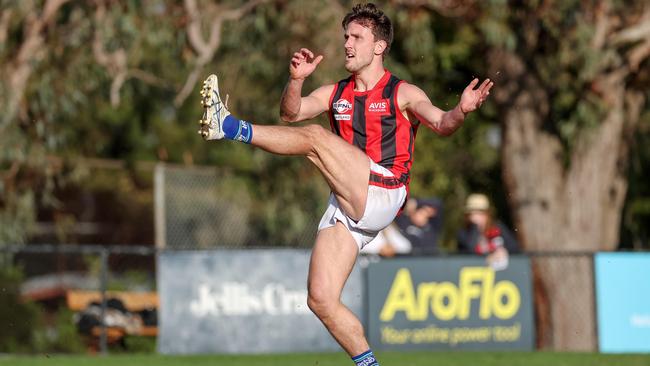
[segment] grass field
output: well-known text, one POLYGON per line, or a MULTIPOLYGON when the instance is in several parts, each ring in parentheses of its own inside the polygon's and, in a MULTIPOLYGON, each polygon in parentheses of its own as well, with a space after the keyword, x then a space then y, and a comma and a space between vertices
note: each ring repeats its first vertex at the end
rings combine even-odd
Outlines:
MULTIPOLYGON (((113 355, 105 357, 97 356, 0 356, 0 366, 132 366, 290 366, 352 366, 350 359, 344 353, 313 353, 311 354, 249 355, 171 356, 153 355, 113 355)), ((414 352, 410 353, 392 352, 382 352, 377 354, 382 366, 550 366, 650 366, 650 354, 642 355, 629 354, 623 355, 608 355, 592 353, 502 352, 414 352)))

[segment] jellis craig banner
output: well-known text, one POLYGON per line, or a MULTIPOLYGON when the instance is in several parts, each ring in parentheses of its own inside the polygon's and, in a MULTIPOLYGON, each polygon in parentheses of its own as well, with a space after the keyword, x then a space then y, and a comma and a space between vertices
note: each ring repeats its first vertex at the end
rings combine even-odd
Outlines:
POLYGON ((511 257, 508 268, 497 272, 485 266, 483 258, 473 257, 447 257, 443 258, 402 259, 386 260, 371 264, 368 269, 368 336, 373 347, 391 350, 438 349, 509 349, 532 350, 534 343, 534 330, 530 267, 529 258, 511 257))
MULTIPOLYGON (((338 346, 320 322, 307 307, 307 277, 310 252, 301 250, 225 250, 205 252, 165 252, 158 256, 158 284, 161 303, 160 310, 160 330, 158 342, 159 352, 167 354, 284 352, 338 350, 338 346)), ((354 312, 361 316, 362 300, 362 279, 359 269, 354 269, 343 292, 343 302, 354 312)))

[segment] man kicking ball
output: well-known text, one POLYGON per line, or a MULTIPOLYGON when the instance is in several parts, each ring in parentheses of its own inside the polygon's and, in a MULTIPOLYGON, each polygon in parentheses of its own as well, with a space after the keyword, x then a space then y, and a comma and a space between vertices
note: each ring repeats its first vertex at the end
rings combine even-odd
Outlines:
POLYGON ((406 200, 417 129, 421 123, 440 135, 448 136, 461 126, 467 114, 479 108, 488 95, 493 84, 488 78, 477 87, 479 79, 472 80, 463 92, 456 107, 446 112, 437 108, 420 88, 399 79, 384 68, 383 61, 390 48, 393 37, 391 21, 380 9, 371 3, 356 5, 342 21, 345 38, 345 68, 351 75, 335 84, 325 85, 302 98, 302 86, 305 79, 312 74, 323 58, 304 48, 294 54, 289 66, 290 78, 281 99, 281 118, 288 123, 311 119, 325 112, 329 113, 331 132, 316 124, 298 127, 258 125, 236 118, 230 114, 221 99, 216 75, 209 75, 201 91, 204 112, 199 132, 205 140, 226 139, 248 143, 275 154, 305 156, 319 169, 331 189, 328 207, 320 222, 311 257, 308 280, 308 306, 357 365, 371 366, 379 365, 365 337, 361 322, 340 300, 342 290, 356 260, 359 250, 376 236, 378 232, 391 223, 406 200))

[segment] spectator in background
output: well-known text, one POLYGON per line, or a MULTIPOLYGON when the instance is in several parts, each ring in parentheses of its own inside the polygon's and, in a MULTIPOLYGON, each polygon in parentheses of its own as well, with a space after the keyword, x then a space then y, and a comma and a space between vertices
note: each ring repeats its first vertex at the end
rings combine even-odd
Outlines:
POLYGON ((414 198, 409 200, 404 214, 396 218, 395 222, 401 233, 412 245, 411 254, 416 255, 432 255, 438 253, 438 242, 442 228, 442 204, 441 200, 434 198, 422 199, 418 198, 414 198))
POLYGON ((471 194, 467 199, 465 207, 465 221, 463 226, 459 231, 457 236, 459 253, 471 253, 485 256, 487 264, 496 270, 506 269, 508 262, 509 253, 515 253, 518 249, 518 245, 513 234, 505 225, 494 218, 493 212, 488 197, 482 194, 471 194))
POLYGON ((401 233, 395 222, 394 222, 379 232, 378 235, 361 250, 361 254, 372 254, 387 258, 391 258, 397 255, 405 255, 411 253, 412 247, 411 243, 401 233))
POLYGON ((399 254, 430 255, 438 253, 438 241, 442 227, 442 202, 437 198, 421 199, 410 198, 407 203, 403 214, 397 217, 391 225, 380 232, 377 238, 372 241, 362 252, 366 254, 378 254, 384 257, 392 257, 399 254))

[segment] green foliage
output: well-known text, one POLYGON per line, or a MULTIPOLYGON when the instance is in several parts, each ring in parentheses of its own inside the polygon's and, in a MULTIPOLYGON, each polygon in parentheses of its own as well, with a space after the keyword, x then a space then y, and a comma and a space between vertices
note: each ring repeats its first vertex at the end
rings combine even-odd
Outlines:
POLYGON ((631 161, 629 173, 629 185, 628 194, 622 220, 622 234, 621 247, 625 249, 640 250, 646 250, 650 249, 650 187, 647 183, 650 179, 650 149, 644 148, 650 145, 650 112, 646 112, 641 116, 640 128, 633 140, 633 150, 639 152, 631 156, 631 161))
POLYGON ((81 336, 78 331, 73 318, 75 312, 63 307, 58 310, 54 317, 54 325, 43 327, 35 331, 36 339, 33 353, 48 353, 59 354, 63 353, 72 354, 83 354, 86 350, 86 346, 81 336))
MULTIPOLYGON (((593 4, 575 0, 565 1, 550 7, 537 1, 527 2, 508 1, 506 7, 501 0, 482 3, 481 14, 478 24, 488 45, 513 50, 518 54, 529 67, 529 71, 538 79, 543 89, 550 97, 550 110, 546 119, 545 130, 556 135, 566 148, 564 158, 567 162, 575 147, 584 140, 590 129, 600 124, 607 112, 607 107, 602 94, 596 87, 599 78, 622 64, 622 51, 611 46, 599 47, 594 45, 594 33, 598 31, 594 13, 598 12, 593 4)), ((624 17, 624 13, 635 8, 621 2, 608 2, 613 12, 619 16, 624 17)))
POLYGON ((20 296, 20 286, 23 276, 21 271, 17 267, 4 266, 0 268, 0 310, 0 325, 0 352, 5 353, 25 353, 33 350, 36 342, 36 330, 42 326, 42 320, 38 306, 32 303, 23 301, 20 296))
POLYGON ((156 337, 130 336, 126 336, 124 340, 124 346, 120 346, 119 344, 114 344, 110 345, 108 350, 110 354, 123 354, 127 353, 132 354, 154 354, 156 351, 156 337))
POLYGON ((0 269, 0 318, 0 352, 7 353, 79 353, 85 350, 84 344, 76 329, 73 319, 73 312, 64 308, 58 310, 54 317, 54 322, 50 325, 46 324, 44 309, 37 304, 22 299, 20 293, 20 285, 23 281, 22 271, 17 267, 3 265, 0 269))
MULTIPOLYGON (((79 156, 126 160, 131 167, 135 161, 157 161, 218 166, 235 174, 231 182, 247 190, 250 223, 259 242, 280 245, 303 245, 305 233, 324 208, 328 190, 317 171, 301 158, 275 156, 250 147, 232 143, 206 143, 195 133, 200 111, 198 94, 194 91, 180 107, 173 101, 198 59, 188 40, 186 10, 180 2, 155 0, 120 2, 107 7, 105 19, 98 23, 93 2, 67 2, 44 34, 42 51, 32 64, 34 69, 19 110, 0 134, 0 243, 24 242, 36 207, 57 205, 50 195, 53 189, 73 180, 76 169, 54 170, 45 156, 57 156, 74 165, 79 156), (116 70, 99 64, 92 45, 99 36, 105 52, 125 51, 129 73, 119 91, 119 104, 114 105, 110 97, 116 70), (5 175, 15 163, 19 166, 18 175, 5 175)), ((478 2, 465 16, 449 17, 427 7, 399 5, 393 2, 380 2, 395 24, 395 41, 385 64, 396 75, 421 87, 439 108, 452 109, 466 84, 474 77, 486 77, 488 49, 496 47, 513 50, 523 58, 550 97, 551 106, 545 129, 558 136, 566 148, 565 161, 585 131, 598 124, 606 110, 599 95, 592 87, 595 77, 620 62, 620 52, 591 47, 594 26, 588 2, 571 0, 548 6, 539 1, 522 2, 494 0, 478 2)), ((317 70, 306 82, 305 93, 324 83, 332 83, 347 76, 343 66, 343 40, 340 21, 352 2, 268 1, 237 21, 224 21, 220 48, 200 74, 219 73, 222 90, 229 94, 230 111, 241 118, 264 124, 277 124, 280 95, 288 77, 287 64, 293 52, 305 46, 326 57, 317 70)), ((464 196, 471 191, 483 191, 495 198, 500 213, 507 211, 500 176, 499 146, 493 142, 499 134, 500 114, 489 101, 479 113, 471 116, 460 131, 450 138, 441 138, 422 127, 418 133, 412 183, 413 196, 440 196, 447 206, 447 241, 450 246, 464 196)), ((2 8, 14 11, 8 25, 6 42, 0 42, 1 65, 11 65, 25 35, 25 19, 44 2, 2 1, 2 8)), ((108 189, 125 184, 109 174, 96 178, 108 189)), ((11 92, 2 74, 0 93, 2 106, 11 92)), ((610 4, 616 12, 641 6, 617 1, 610 4)), ((218 2, 222 9, 240 6, 244 1, 218 2)), ((119 201, 122 212, 133 212, 128 202, 119 201)), ((205 36, 212 19, 203 19, 205 36)), ((202 10, 208 4, 208 0, 197 2, 202 10)), ((637 150, 647 150, 647 144, 637 144, 637 150)), ((315 122, 327 125, 326 117, 315 122)), ((144 203, 141 193, 136 203, 144 203)))
POLYGON ((23 243, 25 239, 27 229, 32 225, 35 220, 35 215, 34 192, 27 191, 21 194, 8 194, 4 205, 0 206, 3 208, 0 212, 0 246, 4 244, 14 245, 23 243))
MULTIPOLYGON (((441 137, 421 125, 417 134, 411 184, 411 194, 415 197, 441 197, 444 202, 444 231, 442 246, 454 251, 456 231, 462 220, 462 210, 465 196, 475 191, 488 193, 495 198, 501 194, 498 173, 500 132, 493 108, 488 102, 480 112, 469 117, 462 128, 450 137, 441 137)), ((391 14, 395 20, 395 41, 388 62, 389 68, 400 77, 422 88, 430 97, 433 103, 445 111, 455 107, 463 90, 473 77, 484 78, 483 71, 486 65, 475 57, 480 47, 478 35, 469 24, 422 10, 403 9, 391 14)), ((498 202, 501 210, 505 210, 505 202, 498 202)))

